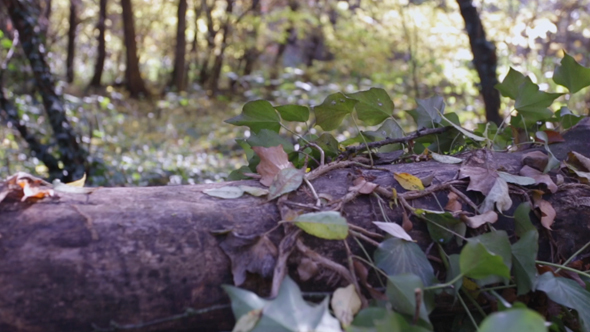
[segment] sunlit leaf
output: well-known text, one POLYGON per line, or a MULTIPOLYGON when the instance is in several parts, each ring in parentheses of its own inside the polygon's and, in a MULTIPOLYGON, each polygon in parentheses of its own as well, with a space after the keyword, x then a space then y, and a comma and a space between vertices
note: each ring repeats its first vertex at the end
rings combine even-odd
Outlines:
POLYGON ((573 280, 560 277, 555 277, 550 271, 541 275, 537 280, 536 289, 545 292, 550 299, 559 304, 576 310, 582 326, 581 330, 585 332, 590 332, 590 292, 580 286, 573 280))
POLYGON ((529 113, 536 113, 543 112, 552 104, 554 100, 564 94, 561 93, 547 93, 539 90, 539 86, 533 83, 529 77, 526 77, 523 83, 519 86, 514 108, 520 112, 524 112, 525 119, 529 113))
POLYGON ((284 105, 276 107, 276 109, 279 113, 282 119, 287 120, 285 121, 306 122, 309 118, 309 109, 307 106, 295 105, 284 105))
POLYGON ((246 126, 250 128, 252 132, 257 133, 263 129, 268 129, 277 132, 280 130, 280 118, 271 104, 265 100, 257 100, 248 102, 244 105, 241 114, 225 121, 226 122, 238 126, 246 126))
POLYGON ((67 183, 66 184, 66 185, 74 187, 84 187, 86 179, 86 173, 84 173, 82 177, 78 180, 67 183))
POLYGON ((575 93, 584 88, 590 85, 590 68, 585 67, 577 63, 575 59, 566 53, 565 53, 560 65, 555 67, 553 77, 553 81, 558 84, 566 87, 571 93, 575 93))
POLYGON ((374 254, 375 264, 390 276, 410 273, 418 276, 427 287, 436 282, 433 269, 422 249, 416 243, 407 241, 397 238, 390 238, 380 243, 374 254))
POLYGON ((324 212, 319 212, 303 214, 298 216, 293 220, 298 227, 302 229, 307 233, 320 238, 332 240, 338 240, 345 239, 348 235, 348 225, 346 220, 339 212, 333 211, 322 211, 324 212))
POLYGON ((359 119, 367 125, 377 125, 392 115, 394 107, 394 103, 389 96, 386 91, 380 88, 371 88, 371 89, 350 94, 348 96, 359 101, 355 106, 356 112, 359 119))
POLYGON ((341 93, 335 93, 327 97, 322 104, 314 107, 314 110, 316 118, 316 124, 326 131, 333 130, 339 127, 344 117, 352 112, 358 101, 347 97, 341 93))
POLYGON ((514 309, 493 313, 484 319, 478 330, 480 332, 495 332, 499 331, 506 332, 521 332, 525 331, 538 332, 549 331, 545 323, 545 319, 538 312, 528 309, 514 309))
POLYGON ((272 200, 282 195, 293 191, 298 189, 301 185, 303 181, 304 170, 300 170, 293 168, 284 168, 286 169, 281 169, 274 179, 269 189, 269 193, 268 200, 272 200))
POLYGON ((403 188, 407 190, 422 190, 425 188, 424 187, 421 180, 413 175, 408 173, 394 173, 394 177, 403 188))
POLYGON ((240 317, 237 321, 232 331, 233 332, 248 332, 253 330, 262 315, 262 309, 255 309, 240 317))
POLYGON ((391 222, 384 222, 374 221, 372 222, 382 230, 391 235, 394 237, 402 239, 408 241, 413 241, 409 234, 399 225, 395 223, 391 222))
POLYGON ((516 101, 518 90, 522 83, 524 83, 525 77, 523 74, 516 70, 511 67, 507 75, 502 82, 494 86, 504 97, 508 97, 516 101))

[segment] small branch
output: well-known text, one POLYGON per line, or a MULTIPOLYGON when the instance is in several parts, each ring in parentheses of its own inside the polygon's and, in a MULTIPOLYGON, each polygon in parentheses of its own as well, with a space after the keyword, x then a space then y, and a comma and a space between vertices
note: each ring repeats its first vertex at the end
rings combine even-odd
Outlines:
POLYGON ((347 259, 349 270, 350 275, 353 281, 353 284, 355 287, 357 294, 361 300, 362 307, 364 308, 368 306, 367 300, 365 298, 362 294, 360 287, 357 280, 354 268, 354 263, 352 258, 353 256, 349 246, 346 240, 343 240, 347 255, 347 259))
POLYGON ((296 246, 299 251, 304 255, 308 257, 314 261, 335 272, 340 275, 350 283, 354 283, 355 281, 350 274, 348 270, 341 265, 325 257, 314 251, 308 247, 299 239, 296 242, 296 246))
POLYGON ((308 186, 312 192, 313 195, 316 200, 316 206, 319 207, 321 206, 321 201, 315 189, 309 180, 304 176, 303 179, 304 181, 308 186))
POLYGON ((277 296, 279 291, 280 286, 287 272, 287 267, 286 263, 290 255, 295 248, 295 245, 298 240, 298 237, 302 230, 298 228, 291 228, 287 235, 282 239, 279 245, 279 252, 276 265, 274 269, 273 276, 271 292, 270 297, 273 298, 277 296))
POLYGON ((366 229, 356 225, 350 224, 349 223, 349 228, 353 229, 355 231, 363 234, 369 236, 380 239, 383 239, 384 237, 384 236, 378 233, 373 232, 366 230, 366 229))
POLYGON ((450 187, 449 185, 449 189, 458 196, 466 203, 471 207, 477 212, 479 209, 475 203, 468 197, 462 192, 457 189, 451 185, 450 187))
POLYGON ((417 138, 433 134, 439 134, 445 132, 449 130, 454 127, 447 126, 449 127, 444 127, 428 129, 420 130, 414 132, 407 136, 399 138, 389 138, 381 141, 355 146, 351 146, 346 148, 346 150, 343 154, 346 156, 357 152, 362 150, 376 148, 391 144, 400 143, 406 143, 417 138))
POLYGON ((371 244, 378 248, 379 244, 379 243, 368 237, 360 233, 350 230, 348 231, 354 236, 358 237, 371 244))

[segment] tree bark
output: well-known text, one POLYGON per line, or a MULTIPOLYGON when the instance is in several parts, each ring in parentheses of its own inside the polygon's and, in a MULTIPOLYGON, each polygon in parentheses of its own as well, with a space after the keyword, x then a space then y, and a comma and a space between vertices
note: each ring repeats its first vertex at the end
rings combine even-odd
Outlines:
POLYGON ((97 24, 97 28, 99 33, 97 37, 97 56, 95 65, 94 70, 94 74, 89 86, 94 87, 101 87, 101 81, 104 68, 104 64, 106 57, 106 47, 105 32, 106 26, 105 22, 106 20, 107 0, 100 0, 99 5, 99 19, 97 24))
POLYGON ((186 26, 186 13, 188 5, 186 0, 179 0, 177 19, 178 20, 177 27, 175 57, 173 72, 172 76, 171 87, 176 89, 178 91, 185 91, 185 79, 186 67, 185 63, 186 47, 186 38, 185 34, 186 26))
POLYGON ((66 68, 66 80, 68 83, 72 83, 74 79, 74 69, 75 51, 75 47, 76 33, 78 22, 79 21, 77 16, 78 6, 79 5, 78 0, 70 0, 69 18, 68 41, 67 49, 66 68))
POLYGON ((137 98, 141 95, 149 96, 149 92, 147 90, 139 69, 139 59, 137 53, 137 47, 134 23, 134 18, 131 0, 121 0, 124 37, 126 52, 126 57, 125 84, 129 92, 131 97, 137 98))
POLYGON ((211 74, 209 78, 209 90, 211 91, 210 95, 216 95, 218 91, 219 87, 219 83, 226 47, 231 34, 231 24, 234 0, 227 0, 226 13, 226 19, 223 25, 222 30, 222 40, 219 52, 215 57, 214 63, 211 70, 211 74))
POLYGON ((215 38, 217 34, 218 30, 215 29, 212 14, 214 4, 210 6, 209 5, 206 0, 202 0, 202 7, 205 14, 206 19, 207 23, 207 50, 204 55, 199 74, 199 83, 203 86, 209 79, 210 75, 209 66, 209 62, 211 57, 214 53, 215 45, 215 38))
POLYGON ((487 40, 484 28, 477 10, 473 5, 471 0, 457 0, 461 14, 464 20, 467 33, 469 37, 472 53, 474 58, 473 62, 480 78, 480 92, 483 98, 485 106, 486 120, 500 125, 503 120, 499 113, 500 105, 500 96, 498 91, 493 87, 498 83, 497 74, 497 60, 496 49, 493 43, 487 40))
MULTIPOLYGON (((281 215, 277 202, 247 195, 236 199, 224 200, 206 195, 203 190, 230 185, 260 186, 258 181, 247 181, 189 186, 176 186, 133 188, 98 188, 89 195, 61 194, 59 198, 23 203, 17 193, 9 194, 0 205, 0 328, 3 332, 22 331, 88 331, 94 327, 105 328, 133 324, 137 331, 213 331, 230 330, 233 322, 228 299, 220 285, 233 283, 231 264, 225 250, 228 230, 247 238, 269 232, 269 238, 276 246, 284 236, 282 227, 276 228, 281 215), (185 309, 204 310, 192 315, 185 309)), ((590 220, 590 187, 566 181, 557 192, 546 196, 558 214, 552 232, 543 229, 535 213, 531 213, 532 220, 541 231, 539 259, 548 260, 554 257, 568 257, 585 244, 590 236, 586 220, 590 220)), ((407 172, 419 177, 433 176, 435 185, 455 179, 460 165, 425 161, 384 166, 378 170, 363 170, 362 174, 389 192, 394 188, 400 193, 405 192, 393 178, 391 172, 407 172)), ((381 219, 377 199, 371 195, 362 195, 343 205, 342 212, 349 223, 377 232, 371 221, 381 219)), ((312 181, 314 188, 324 197, 342 198, 348 193, 358 169, 336 169, 312 181)), ((306 291, 330 291, 349 282, 327 271, 303 283, 298 276, 297 267, 304 255, 302 251, 294 253, 288 262, 289 274, 306 291)), ((561 160, 571 149, 589 157, 590 121, 586 121, 564 135, 566 142, 552 145, 552 152, 561 160)), ((325 241, 303 234, 300 239, 307 247, 345 267, 347 259, 342 241, 325 241)), ((414 207, 438 210, 447 203, 448 189, 410 201, 414 207)), ((515 173, 521 168, 522 153, 493 153, 494 161, 508 172, 515 173)), ((425 222, 415 218, 410 234, 423 250, 433 244, 425 222)), ((494 228, 512 233, 514 226, 513 213, 517 205, 526 198, 514 193, 512 208, 501 215, 494 228)), ((247 273, 246 282, 241 286, 264 296, 269 295, 270 279, 247 273)), ((307 188, 303 187, 287 196, 290 203, 312 205, 315 201, 307 188)), ((386 210, 389 219, 401 224, 402 209, 396 207, 386 210)), ((355 241, 350 238, 346 241, 353 252, 365 257, 355 241)), ((469 191, 468 196, 476 202, 484 197, 469 191)), ((433 268, 444 271, 443 265, 432 260, 433 268)), ((464 192, 468 184, 456 184, 464 192)), ((364 244, 370 252, 374 247, 364 244)))
POLYGON ((85 168, 87 152, 79 145, 74 131, 66 117, 63 103, 55 91, 55 86, 50 69, 45 60, 45 48, 41 40, 41 35, 36 30, 37 16, 31 12, 35 7, 30 0, 9 0, 2 2, 7 8, 12 21, 18 31, 22 47, 30 63, 35 79, 36 86, 43 100, 44 106, 58 146, 59 158, 63 164, 64 173, 61 178, 65 181, 81 178, 85 172, 85 168))

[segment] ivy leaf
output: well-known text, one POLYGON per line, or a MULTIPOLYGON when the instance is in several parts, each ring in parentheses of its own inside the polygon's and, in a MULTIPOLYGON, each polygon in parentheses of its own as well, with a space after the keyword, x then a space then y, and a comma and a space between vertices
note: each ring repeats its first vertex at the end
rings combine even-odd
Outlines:
MULTIPOLYGON (((371 331, 380 332, 428 332, 432 331, 430 327, 427 328, 413 323, 411 320, 396 312, 386 311, 386 315, 380 320, 375 321, 374 326, 375 326, 374 330, 369 330, 357 331, 360 332, 373 332, 371 331)), ((355 330, 347 330, 347 332, 358 332, 355 330)), ((422 325, 429 325, 419 321, 418 324, 422 323, 422 325)))
POLYGON ((269 194, 268 201, 272 200, 282 195, 293 191, 298 189, 303 181, 304 170, 300 170, 295 168, 285 168, 280 170, 274 179, 269 189, 268 194, 269 194))
POLYGON ((438 243, 445 244, 451 241, 455 235, 453 234, 457 233, 461 235, 464 235, 466 231, 466 227, 465 224, 453 216, 451 213, 446 212, 442 214, 426 213, 423 217, 427 218, 427 228, 432 240, 438 243), (446 230, 448 229, 454 232, 453 233, 446 230))
POLYGON ((345 239, 348 235, 348 225, 346 220, 339 212, 333 211, 321 211, 323 212, 308 213, 297 216, 293 221, 297 226, 309 234, 321 238, 331 240, 340 240, 345 239))
POLYGON ((523 74, 516 70, 511 67, 507 75, 502 82, 495 85, 494 87, 505 97, 512 98, 510 99, 516 100, 520 85, 524 83, 525 77, 523 74))
POLYGON ((263 129, 268 129, 278 133, 280 129, 280 118, 271 104, 265 100, 257 100, 248 102, 244 105, 241 114, 225 121, 226 122, 238 126, 246 126, 250 128, 252 132, 257 133, 263 129))
POLYGON ((537 273, 535 262, 538 250, 538 231, 535 229, 527 232, 515 243, 511 247, 514 264, 513 269, 515 275, 517 288, 517 295, 522 295, 527 293, 533 289, 537 273))
POLYGON ((475 279, 483 279, 488 278, 491 276, 498 276, 506 278, 510 278, 510 269, 504 262, 500 255, 490 252, 481 242, 475 241, 469 241, 463 248, 460 254, 459 261, 461 272, 466 276, 475 279))
POLYGON ((394 108, 394 104, 386 91, 380 88, 371 88, 371 89, 350 94, 348 96, 359 101, 355 106, 356 111, 359 119, 367 125, 377 125, 392 115, 394 108))
POLYGON ((537 331, 539 332, 548 331, 548 329, 545 325, 545 320, 538 312, 525 308, 517 308, 509 310, 494 313, 485 318, 478 329, 479 332, 495 332, 497 331, 508 332, 537 331))
POLYGON ((294 148, 293 143, 289 140, 282 136, 277 133, 267 129, 263 129, 256 134, 252 134, 245 142, 243 140, 242 142, 249 144, 250 149, 253 147, 259 146, 268 148, 277 146, 282 145, 283 149, 287 154, 293 152, 294 148))
POLYGON ((300 289, 294 281, 287 276, 283 281, 280 287, 279 292, 276 298, 270 301, 262 299, 252 292, 226 285, 222 286, 230 297, 232 304, 232 308, 235 318, 239 320, 243 315, 247 314, 253 310, 262 309, 262 316, 251 332, 259 332, 269 331, 282 332, 311 331, 341 332, 340 323, 329 312, 327 298, 318 305, 313 306, 307 303, 302 297, 300 289))
MULTIPOLYGON (((400 313, 412 316, 415 314, 416 308, 416 299, 415 290, 424 288, 422 281, 419 277, 413 274, 403 274, 401 275, 389 276, 387 285, 386 294, 394 310, 400 313)), ((423 292, 424 300, 420 303, 419 312, 419 317, 422 324, 421 325, 431 328, 431 324, 428 315, 430 310, 427 309, 427 304, 432 304, 433 302, 432 294, 430 293, 423 292)))
POLYGON ((574 58, 566 53, 561 61, 560 65, 555 68, 553 76, 554 83, 567 87, 570 93, 575 93, 588 86, 590 86, 590 68, 585 67, 576 62, 574 58))
POLYGON ((377 130, 373 131, 367 131, 362 133, 371 140, 368 141, 375 141, 382 140, 388 138, 400 138, 404 136, 404 131, 396 121, 392 119, 387 119, 377 130))
POLYGON ((518 88, 518 90, 514 108, 523 114, 524 117, 527 118, 527 114, 532 115, 539 114, 543 114, 546 110, 553 102, 557 98, 564 94, 560 93, 548 93, 539 91, 539 86, 533 83, 529 77, 525 77, 524 81, 518 88))
POLYGON ((408 112, 414 119, 417 124, 418 129, 425 128, 431 128, 442 121, 441 115, 439 114, 444 114, 445 106, 444 99, 440 96, 434 96, 427 99, 415 99, 418 105, 416 109, 408 112))
POLYGON ((560 277, 556 277, 550 272, 546 272, 537 279, 536 289, 545 292, 550 299, 557 303, 575 310, 578 312, 578 317, 582 326, 581 330, 585 332, 590 332, 590 293, 573 280, 560 277))
POLYGON ((563 128, 564 129, 568 129, 572 127, 578 123, 583 117, 573 114, 571 110, 567 107, 566 106, 562 106, 556 113, 555 111, 555 116, 558 120, 563 128))
POLYGON ((285 121, 306 122, 309 118, 309 109, 307 106, 297 105, 283 105, 275 108, 279 113, 282 119, 287 120, 285 121))
POLYGON ((353 110, 358 101, 347 97, 339 91, 338 93, 332 94, 327 97, 322 104, 314 107, 314 110, 316 118, 316 124, 320 126, 322 129, 327 131, 337 129, 346 115, 350 114, 353 110))
POLYGON ((380 243, 374 254, 375 264, 391 276, 410 273, 419 276, 425 286, 429 286, 437 281, 432 267, 426 256, 420 247, 415 243, 396 238, 390 238, 380 243))
POLYGON ((530 218, 531 204, 526 202, 520 204, 517 208, 514 213, 515 225, 515 234, 519 237, 521 237, 528 232, 532 230, 536 230, 535 226, 531 223, 530 218))

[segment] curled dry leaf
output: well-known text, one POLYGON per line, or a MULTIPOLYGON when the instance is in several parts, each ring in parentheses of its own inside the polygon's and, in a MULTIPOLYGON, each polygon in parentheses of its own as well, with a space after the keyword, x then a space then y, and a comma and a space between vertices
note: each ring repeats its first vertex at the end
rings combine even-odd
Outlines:
POLYGON ((588 158, 574 151, 572 151, 568 153, 567 162, 577 167, 577 168, 581 168, 586 171, 590 171, 590 158, 588 158))
POLYGON ((407 232, 411 231, 413 228, 413 224, 405 211, 403 211, 402 214, 402 228, 407 232))
POLYGON ((544 174, 540 171, 525 164, 520 171, 520 175, 533 178, 536 182, 536 184, 542 183, 546 185, 548 190, 552 193, 555 193, 558 189, 556 184, 553 181, 548 174, 544 174))
POLYGON ((522 160, 522 164, 526 166, 529 166, 540 171, 543 171, 547 165, 549 160, 549 156, 546 154, 540 151, 533 151, 523 155, 522 160))
POLYGON ((489 211, 482 214, 471 217, 463 216, 461 218, 469 228, 477 228, 486 223, 494 223, 497 221, 498 217, 497 213, 493 211, 489 211))
POLYGON ((460 201, 459 203, 459 196, 455 194, 455 193, 451 191, 447 196, 449 200, 445 207, 445 210, 452 212, 462 211, 462 205, 460 201))
POLYGON ((354 187, 349 187, 348 190, 351 191, 358 192, 362 194, 369 194, 373 192, 378 185, 374 183, 370 182, 369 182, 363 177, 357 177, 353 182, 354 187))
POLYGON ((353 319, 355 314, 358 313, 361 307, 361 300, 353 284, 351 284, 346 287, 342 288, 338 288, 334 293, 331 300, 331 305, 335 315, 344 327, 349 326, 353 319))
POLYGON ((274 147, 264 147, 258 146, 252 147, 255 153, 259 156, 261 160, 256 169, 258 173, 261 177, 260 182, 266 186, 270 186, 275 177, 281 169, 290 168, 294 168, 294 165, 288 161, 288 157, 281 144, 274 147))
POLYGON ((469 177, 470 181, 467 190, 470 191, 478 191, 487 196, 494 185, 498 176, 497 171, 489 169, 485 167, 466 166, 462 166, 460 170, 460 178, 469 177))
POLYGON ((306 257, 305 257, 303 258, 302 258, 297 268, 297 271, 301 281, 305 282, 315 276, 318 272, 319 268, 318 269, 318 264, 312 260, 306 257))
POLYGON ((551 225, 555 222, 556 212, 551 203, 547 201, 542 198, 543 192, 538 190, 533 190, 533 199, 534 207, 539 209, 541 213, 541 224, 547 229, 551 230, 551 225))

